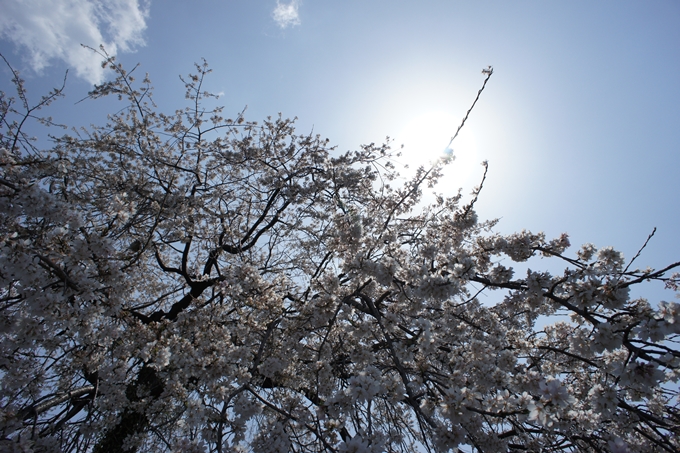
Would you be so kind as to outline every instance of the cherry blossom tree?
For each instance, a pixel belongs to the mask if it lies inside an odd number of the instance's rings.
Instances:
[[[203,88],[208,66],[202,63],[184,81],[189,106],[172,114],[161,113],[153,103],[149,77],[139,82],[112,58],[105,59],[116,79],[94,88],[89,97],[117,96],[127,107],[109,116],[108,123],[55,138],[51,149],[42,149],[26,135],[26,124],[62,92],[56,90],[32,105],[17,72],[11,71],[18,94],[0,98],[0,448],[4,451],[370,452],[521,451],[671,452],[680,450],[680,408],[678,403],[680,304],[629,298],[631,286],[655,280],[677,291],[679,262],[657,270],[636,268],[617,251],[588,244],[569,254],[566,234],[554,239],[526,231],[504,237],[493,232],[494,221],[479,221],[474,209],[483,181],[467,202],[459,193],[423,206],[422,192],[434,188],[448,159],[420,169],[406,183],[397,178],[390,147],[371,144],[341,155],[319,136],[296,134],[291,120],[270,117],[260,124],[244,120],[243,114],[226,119]],[[565,269],[559,274],[532,270],[516,276],[508,263],[525,261],[537,255],[561,262]],[[493,72],[488,68],[478,98]]]

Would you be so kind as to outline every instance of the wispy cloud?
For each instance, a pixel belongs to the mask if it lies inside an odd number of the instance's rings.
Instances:
[[[3,1],[3,12],[0,16],[0,37],[13,42],[18,46],[27,50],[27,60],[34,70],[39,71],[50,65],[52,60],[58,59],[62,60],[75,69],[76,75],[92,83],[101,83],[104,79],[104,71],[101,67],[101,58],[89,49],[82,48],[81,44],[96,48],[103,44],[110,56],[122,51],[131,51],[137,46],[144,45],[143,33],[148,15],[149,4],[146,0],[36,0]]]
[[[277,5],[272,14],[273,18],[280,27],[285,29],[290,26],[300,25],[300,20],[298,10],[300,2],[299,0],[292,0],[288,3],[282,3],[278,0],[277,1]]]

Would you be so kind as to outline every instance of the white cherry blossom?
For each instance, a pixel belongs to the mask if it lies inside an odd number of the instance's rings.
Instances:
[[[107,60],[118,78],[94,89],[90,97],[119,96],[124,106],[104,123],[62,136],[44,150],[24,130],[40,109],[60,95],[58,90],[32,105],[18,75],[12,72],[18,95],[0,99],[0,451],[145,452],[150,451],[233,452],[589,451],[618,452],[677,451],[680,312],[678,303],[630,298],[630,288],[644,281],[658,281],[675,291],[678,287],[677,262],[657,269],[633,270],[620,252],[588,244],[571,253],[567,234],[553,239],[527,231],[505,236],[493,232],[494,222],[480,221],[474,209],[483,181],[466,204],[459,194],[423,207],[422,190],[435,186],[447,159],[417,171],[413,178],[400,185],[389,146],[371,144],[341,155],[322,137],[296,133],[293,121],[278,116],[257,124],[212,108],[202,85],[209,71],[204,63],[184,80],[189,107],[168,115],[152,104],[148,76],[139,84],[111,58]],[[563,264],[564,271],[513,271],[513,264],[539,256]]]

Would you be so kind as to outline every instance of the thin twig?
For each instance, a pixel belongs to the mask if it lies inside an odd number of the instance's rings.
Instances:
[[[449,149],[454,140],[458,135],[460,131],[463,127],[471,112],[475,106],[481,95],[481,94],[485,88],[488,81],[493,73],[493,68],[489,65],[488,68],[482,70],[482,74],[487,74],[482,86],[478,92],[476,97],[470,108],[468,110],[459,127],[447,146]]]
[[[656,227],[654,227],[652,232],[648,235],[648,237],[642,246],[631,260],[626,267],[623,272],[623,274],[625,274],[633,263],[640,255],[656,232]]]

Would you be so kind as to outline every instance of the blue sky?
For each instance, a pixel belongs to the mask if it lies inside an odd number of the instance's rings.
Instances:
[[[495,72],[454,149],[462,157],[453,163],[442,190],[451,193],[461,185],[467,194],[482,175],[481,160],[489,160],[489,176],[477,207],[481,218],[501,218],[497,231],[508,233],[526,228],[553,236],[568,231],[575,246],[588,241],[600,246],[613,245],[631,258],[655,226],[659,230],[638,265],[658,267],[680,260],[680,216],[678,209],[680,149],[680,3],[674,0],[626,1],[418,1],[374,0],[234,1],[216,0],[174,1],[0,0],[0,51],[21,70],[34,96],[59,82],[70,67],[66,98],[48,112],[72,126],[104,121],[108,104],[74,103],[84,97],[94,82],[103,80],[94,55],[81,52],[80,43],[96,47],[103,43],[129,68],[140,62],[140,70],[151,74],[158,106],[172,111],[183,104],[183,87],[177,75],[191,72],[193,63],[205,57],[214,70],[207,88],[220,93],[227,112],[239,112],[247,105],[247,119],[258,120],[268,115],[297,116],[299,130],[324,135],[342,151],[390,137],[405,145],[405,162],[426,164],[447,143],[483,81],[481,69],[492,64]],[[7,72],[3,69],[1,87],[7,88]]]

